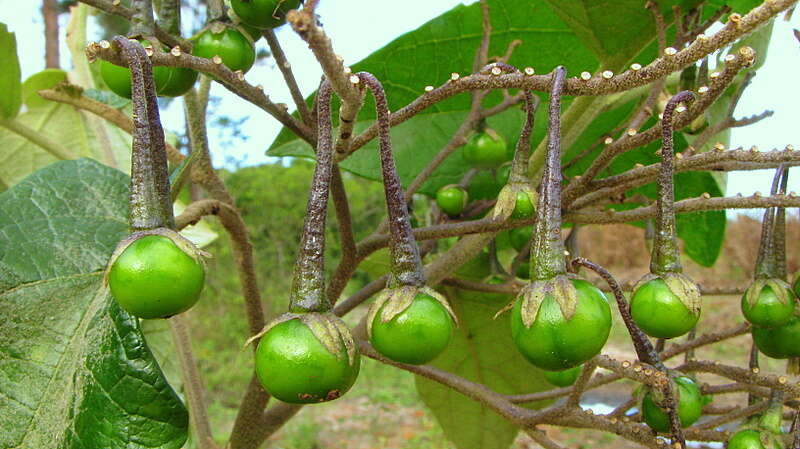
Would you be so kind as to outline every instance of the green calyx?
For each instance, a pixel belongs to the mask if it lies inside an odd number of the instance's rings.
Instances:
[[[658,338],[674,338],[684,334],[693,328],[699,319],[700,311],[701,295],[698,286],[683,273],[667,273],[660,276],[652,274],[645,275],[637,284],[630,302],[631,315],[636,324],[648,335]]]
[[[347,358],[349,365],[354,365],[359,357],[360,353],[351,332],[340,318],[328,312],[318,312],[298,313],[288,312],[279,316],[266,325],[258,336],[266,335],[272,329],[282,323],[292,320],[298,320],[308,327],[314,336],[327,350],[331,354],[340,359]]]
[[[792,316],[797,302],[790,286],[781,279],[769,279],[759,278],[754,280],[743,295],[741,305],[744,316],[751,323],[758,326],[774,327],[786,324]]]
[[[530,328],[535,321],[539,312],[542,303],[548,295],[552,296],[559,306],[561,313],[565,320],[570,320],[573,316],[577,307],[578,301],[578,292],[570,279],[565,275],[559,275],[550,280],[544,281],[540,280],[534,281],[526,285],[520,292],[515,301],[522,301],[521,308],[521,315],[523,324],[526,328]]]
[[[434,299],[446,309],[454,322],[458,321],[456,316],[445,297],[431,288],[426,286],[412,286],[408,285],[383,289],[377,296],[374,302],[368,311],[367,320],[367,332],[370,337],[372,336],[372,326],[375,318],[379,316],[381,322],[386,323],[392,320],[405,311],[411,306],[417,295],[424,294]]]
[[[512,182],[504,186],[500,192],[492,213],[492,218],[499,220],[505,220],[509,218],[520,219],[532,218],[536,210],[534,205],[538,200],[538,195],[530,183],[522,182]]]

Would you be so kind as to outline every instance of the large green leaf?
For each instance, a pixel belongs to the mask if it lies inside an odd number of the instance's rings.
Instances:
[[[97,448],[181,448],[187,436],[188,416],[185,407],[167,382],[143,338],[138,322],[118,307],[103,284],[102,271],[116,243],[127,233],[126,212],[129,179],[125,174],[87,159],[60,162],[40,170],[0,195],[0,303],[0,365],[0,447],[41,449],[46,448],[84,449]]]
[[[510,300],[509,296],[488,295],[448,289],[447,294],[460,323],[446,351],[433,361],[432,365],[484,385],[502,394],[519,394],[536,392],[551,388],[544,379],[542,371],[525,361],[516,348],[511,338],[510,322],[507,314],[493,321],[492,316]],[[519,429],[484,405],[436,382],[417,376],[416,385],[423,402],[431,409],[446,435],[460,449],[505,449],[512,443]]]
[[[114,167],[125,169],[130,166],[130,136],[114,126],[103,124],[104,133],[101,138],[92,122],[93,118],[71,106],[54,102],[29,100],[29,109],[14,120],[59,144],[78,157],[91,157]],[[0,126],[0,183],[11,186],[32,172],[57,160],[54,156],[35,143]],[[35,86],[39,89],[50,88],[62,78],[37,74],[26,81],[26,85]]]
[[[0,61],[2,61],[3,67],[0,71],[0,102],[0,119],[13,119],[19,111],[22,102],[21,95],[21,75],[19,62],[17,54],[17,47],[15,34],[8,31],[6,24],[0,22]]]

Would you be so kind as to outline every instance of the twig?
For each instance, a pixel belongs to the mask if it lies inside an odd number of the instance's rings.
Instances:
[[[130,21],[133,17],[134,11],[113,1],[107,0],[78,0],[81,2],[101,10],[107,13],[119,16]],[[187,41],[176,38],[156,25],[153,30],[156,37],[160,42],[172,47],[177,45],[184,49],[191,50],[191,44]]]
[[[291,67],[273,30],[269,29],[262,32],[270,48],[272,54],[275,59],[276,64],[281,72],[302,120],[307,125],[313,127],[316,123],[312,119],[310,111],[298,86]]]
[[[188,328],[186,324],[184,315],[177,315],[169,319],[171,332],[177,351],[182,371],[186,396],[189,407],[192,429],[197,438],[197,444],[200,449],[216,449],[209,421],[202,383],[191,346],[191,341]]]
[[[331,182],[331,195],[335,208],[342,255],[334,275],[330,278],[327,291],[327,295],[332,304],[335,304],[356,268],[357,260],[357,252],[353,232],[351,215],[346,193],[339,166],[334,166]]]

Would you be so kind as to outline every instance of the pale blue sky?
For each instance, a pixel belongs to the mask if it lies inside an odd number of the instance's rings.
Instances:
[[[780,17],[775,26],[767,63],[759,71],[736,111],[737,117],[759,113],[766,109],[775,110],[774,116],[755,125],[733,130],[732,145],[748,147],[754,145],[766,150],[791,144],[800,150],[800,91],[797,87],[800,70],[800,47],[792,34],[792,27],[800,28],[798,13],[789,24]],[[461,2],[456,0],[406,0],[402,2],[365,0],[347,0],[345,8],[343,2],[322,0],[318,10],[327,32],[334,42],[335,48],[348,64],[355,63],[400,35],[441,14]],[[220,167],[230,158],[244,161],[249,165],[269,161],[263,153],[280,129],[279,124],[259,109],[229,93],[221,86],[215,85],[212,93],[223,98],[220,111],[234,118],[250,116],[241,129],[250,139],[233,147],[222,150],[215,144],[216,134],[211,133],[215,164]],[[24,78],[43,68],[43,26],[39,9],[41,1],[0,0],[2,14],[0,21],[7,23],[12,31],[16,33]],[[305,96],[316,88],[321,72],[306,44],[287,27],[281,27],[277,33]],[[268,59],[247,73],[247,80],[254,84],[262,84],[274,102],[292,103],[279,72]],[[756,191],[768,192],[772,175],[770,171],[730,173],[727,195],[739,193],[749,195]],[[182,111],[178,102],[162,113],[166,127],[174,129],[182,128]],[[789,189],[800,192],[800,173],[789,180]],[[68,52],[63,49],[64,67],[69,67]],[[257,45],[267,46],[262,39]],[[379,7],[381,14],[374,13]]]

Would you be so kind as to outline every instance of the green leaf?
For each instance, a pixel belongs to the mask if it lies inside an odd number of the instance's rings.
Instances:
[[[0,447],[81,449],[100,448],[181,448],[188,434],[188,414],[182,403],[165,379],[144,340],[137,320],[120,309],[112,299],[103,283],[103,269],[116,243],[127,233],[126,212],[129,179],[125,174],[87,159],[55,163],[37,172],[0,195],[0,279],[0,313],[4,324],[0,328],[0,397]]]
[[[13,119],[18,113],[22,102],[21,93],[21,75],[19,62],[17,54],[17,47],[15,34],[8,31],[7,25],[0,22],[0,61],[2,61],[3,67],[0,71],[0,93],[0,119]]]
[[[93,117],[68,105],[48,101],[37,107],[33,108],[18,116],[15,120],[40,134],[61,145],[79,157],[90,157],[127,171],[130,166],[130,153],[131,143],[130,136],[118,128],[102,123],[100,118]],[[57,160],[54,156],[35,143],[0,126],[0,182],[11,187],[27,175]],[[96,122],[107,132],[107,139],[99,137]]]
[[[525,361],[516,348],[511,338],[510,322],[507,314],[493,321],[492,316],[510,300],[511,296],[502,296],[502,300],[492,299],[497,296],[447,289],[446,293],[459,320],[459,325],[446,351],[430,364],[470,380],[484,384],[489,388],[502,394],[519,394],[536,392],[551,388],[544,379],[542,371]],[[460,449],[504,449],[510,446],[517,434],[518,428],[487,407],[437,382],[416,375],[416,387],[423,401],[432,411],[447,437]]]
[[[38,95],[38,91],[52,88],[62,82],[67,80],[67,73],[59,69],[47,69],[32,75],[22,84],[22,99],[28,109],[46,106],[51,103]]]

